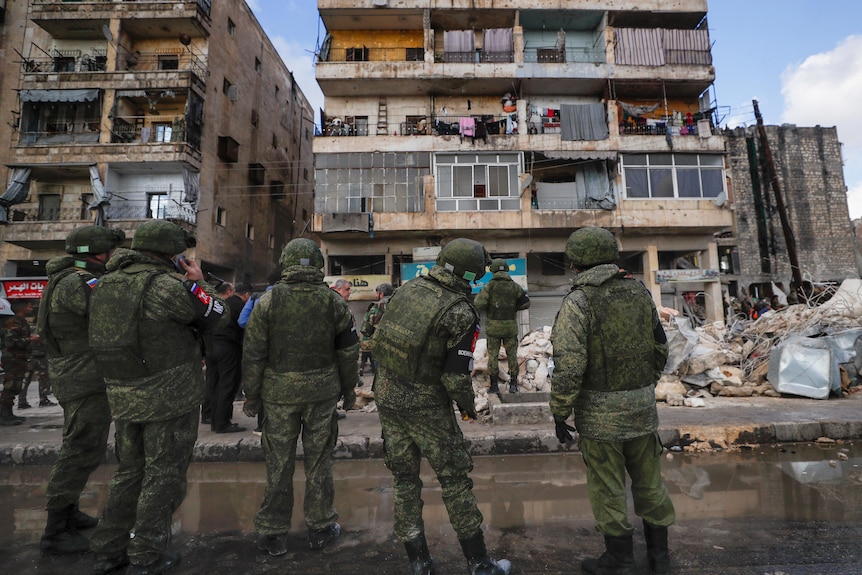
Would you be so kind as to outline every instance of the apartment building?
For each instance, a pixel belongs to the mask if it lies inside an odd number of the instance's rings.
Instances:
[[[572,276],[563,249],[569,233],[585,225],[610,228],[620,240],[623,266],[645,283],[657,303],[677,307],[698,306],[709,319],[723,318],[716,235],[732,227],[723,137],[717,128],[711,91],[714,79],[705,0],[590,1],[392,0],[317,0],[327,34],[319,52],[316,75],[325,97],[323,135],[315,139],[315,200],[313,226],[321,240],[329,275],[348,277],[383,274],[398,283],[420,272],[439,246],[460,235],[480,240],[493,255],[514,260],[533,300],[532,327],[550,323]]]
[[[121,1],[117,0],[6,2],[0,36],[0,143],[0,159],[5,191],[0,199],[0,256],[6,277],[43,275],[46,260],[63,252],[65,234],[75,227],[96,221],[124,229],[130,239],[139,224],[152,218],[167,219],[196,233],[198,244],[191,252],[205,270],[227,280],[263,282],[286,242],[308,229],[313,207],[313,113],[308,101],[244,0]]]

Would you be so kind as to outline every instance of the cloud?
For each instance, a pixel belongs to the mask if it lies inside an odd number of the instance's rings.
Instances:
[[[802,126],[837,126],[839,140],[845,145],[843,151],[845,180],[848,186],[848,204],[853,218],[862,216],[862,114],[855,113],[859,95],[862,91],[862,35],[854,35],[844,39],[831,51],[810,56],[798,65],[788,67],[782,74],[782,93],[785,103],[781,121]]]
[[[293,74],[296,81],[302,91],[311,104],[317,124],[320,120],[318,112],[323,107],[324,98],[316,79],[314,65],[316,56],[307,47],[291,41],[282,36],[277,36],[271,39],[273,44],[287,67]]]

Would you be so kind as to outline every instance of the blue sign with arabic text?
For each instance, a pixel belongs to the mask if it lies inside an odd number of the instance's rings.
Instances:
[[[402,282],[427,274],[434,265],[434,262],[401,263],[401,274]],[[509,273],[512,279],[526,290],[527,289],[526,272],[526,260],[523,258],[507,259],[509,269]],[[472,293],[476,294],[480,292],[484,285],[488,283],[492,277],[491,272],[486,272],[485,275],[475,281],[472,285]]]

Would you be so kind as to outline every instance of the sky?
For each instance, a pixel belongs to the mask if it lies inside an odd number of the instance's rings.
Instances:
[[[862,218],[862,113],[855,114],[853,102],[862,102],[862,0],[709,0],[708,19],[716,77],[713,91],[720,114],[722,127],[750,126],[756,124],[752,101],[756,99],[766,125],[790,123],[802,126],[836,127],[841,142],[850,218]],[[314,54],[326,33],[319,19],[316,0],[246,0],[316,112],[323,107],[323,97],[314,78]]]

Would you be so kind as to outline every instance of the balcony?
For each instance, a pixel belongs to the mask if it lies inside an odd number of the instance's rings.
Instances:
[[[31,20],[57,39],[103,38],[102,26],[108,26],[111,19],[122,18],[125,31],[136,37],[153,38],[175,38],[182,34],[194,37],[210,35],[211,0],[190,0],[171,2],[155,0],[89,0],[85,1],[69,0],[33,0],[31,7]]]

